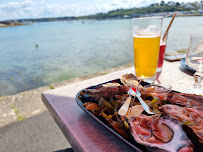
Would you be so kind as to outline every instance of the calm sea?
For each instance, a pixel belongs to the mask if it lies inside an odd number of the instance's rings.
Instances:
[[[49,22],[33,24],[33,25],[0,28],[0,96],[10,95],[60,81],[83,75],[86,75],[107,69],[128,63],[133,61],[133,43],[132,38],[131,19],[126,20],[107,20],[99,21],[91,20],[83,22],[79,21]],[[167,52],[173,51],[184,48],[188,48],[189,44],[189,35],[202,32],[203,30],[203,17],[176,17],[169,33],[168,41]],[[165,18],[163,24],[163,29],[166,29],[171,19],[172,18]]]

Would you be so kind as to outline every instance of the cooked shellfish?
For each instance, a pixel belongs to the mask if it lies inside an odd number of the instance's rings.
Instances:
[[[160,109],[163,113],[168,115],[173,118],[178,120],[184,124],[185,124],[193,130],[195,134],[199,137],[199,142],[202,143],[203,143],[203,112],[199,110],[196,108],[190,108],[182,107],[174,105],[163,105]]]
[[[169,152],[177,152],[181,149],[185,147],[189,147],[192,149],[190,146],[191,142],[187,137],[180,124],[172,120],[167,119],[160,117],[154,116],[150,116],[142,115],[143,114],[136,116],[134,120],[130,122],[130,125],[132,129],[132,135],[137,142],[144,145],[161,149],[163,149]]]

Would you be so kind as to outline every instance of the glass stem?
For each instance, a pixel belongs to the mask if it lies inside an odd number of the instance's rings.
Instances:
[[[202,76],[199,75],[195,73],[194,76],[195,80],[195,84],[193,85],[195,89],[196,88],[201,88],[202,86],[201,87]]]

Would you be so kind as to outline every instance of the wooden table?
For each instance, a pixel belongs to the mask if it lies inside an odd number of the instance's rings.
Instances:
[[[83,111],[77,104],[75,100],[75,96],[80,90],[92,85],[100,84],[100,83],[104,82],[118,78],[122,75],[128,73],[134,73],[134,68],[132,67],[123,70],[94,78],[76,83],[52,90],[47,91],[42,93],[42,99],[47,108],[54,119],[72,147],[75,152],[117,152],[121,151],[130,152],[134,151],[133,149],[102,126],[95,120]],[[189,71],[185,70],[180,66],[179,62],[167,62],[165,61],[162,73],[159,77],[159,81],[162,83],[166,83],[172,85],[173,89],[181,92],[188,86],[193,87],[194,79]]]

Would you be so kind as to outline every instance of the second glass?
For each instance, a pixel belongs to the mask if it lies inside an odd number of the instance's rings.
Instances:
[[[159,52],[160,40],[163,17],[147,17],[145,18],[139,18],[133,19],[133,31],[134,51],[134,57],[135,73],[138,78],[142,80],[147,82],[152,83],[155,81],[158,62]]]
[[[203,89],[201,84],[203,77],[203,34],[195,34],[190,36],[190,43],[188,51],[186,56],[186,60],[187,66],[188,66],[196,70],[195,74],[194,72],[195,84],[193,86],[193,88],[187,88],[185,92],[194,94],[203,95]]]
[[[163,41],[163,37],[165,33],[166,32],[162,32],[161,37],[160,44],[160,48],[158,62],[157,72],[161,72],[162,70],[163,64],[165,53],[167,42],[168,36],[168,32],[164,39]]]

